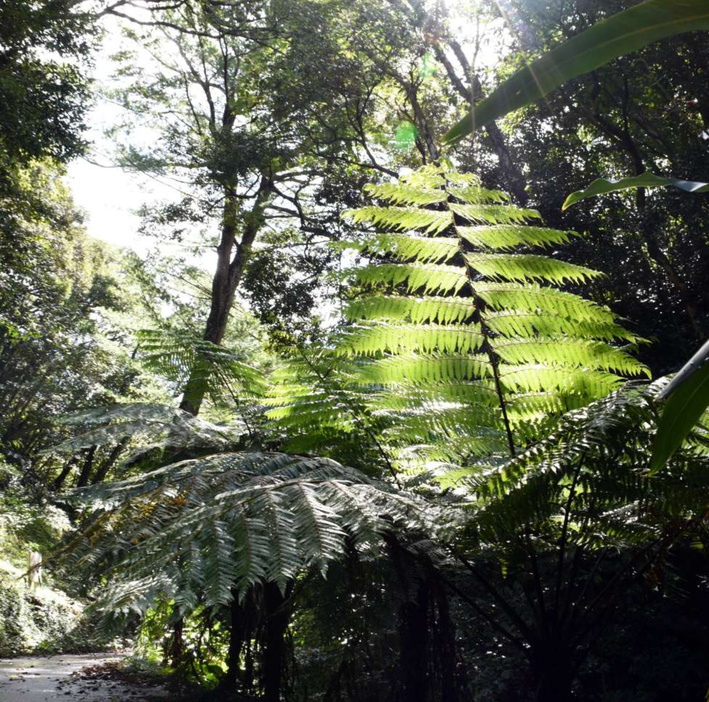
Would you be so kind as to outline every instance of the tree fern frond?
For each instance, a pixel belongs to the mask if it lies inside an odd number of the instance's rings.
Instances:
[[[410,185],[405,187],[397,183],[385,183],[383,184],[369,184],[364,187],[365,192],[374,198],[386,200],[396,205],[431,205],[445,201],[446,197],[445,193],[438,189],[430,188],[414,187]]]
[[[393,255],[404,261],[416,261],[424,263],[433,262],[447,262],[459,253],[459,248],[456,241],[452,239],[439,237],[434,238],[385,232],[381,232],[361,241],[347,243],[346,247],[375,256]]]
[[[530,221],[540,219],[539,213],[534,210],[519,208],[511,205],[469,204],[461,204],[449,201],[448,205],[451,212],[472,223],[505,224],[523,224]],[[443,231],[444,227],[437,231]]]
[[[557,285],[570,281],[578,283],[598,277],[599,273],[587,268],[542,256],[529,254],[498,254],[477,253],[465,255],[465,259],[469,266],[483,276],[492,280],[515,281],[542,281]]]
[[[400,325],[379,323],[370,325],[349,327],[342,333],[337,352],[350,355],[354,354],[371,355],[385,352],[400,353],[407,350],[428,353],[435,351],[450,353],[460,352],[464,353],[478,351],[485,341],[478,324],[465,327],[440,325]]]
[[[456,293],[464,287],[467,281],[464,271],[458,267],[454,266],[427,264],[401,263],[403,264],[382,264],[356,269],[351,272],[359,283],[367,285],[387,284],[394,287],[405,284],[409,292],[422,291],[428,294],[445,293],[451,292]]]
[[[262,374],[255,368],[246,363],[240,354],[225,347],[214,344],[187,332],[168,330],[142,330],[137,333],[139,348],[139,357],[150,368],[176,384],[179,388],[183,388],[189,378],[198,379],[206,384],[209,392],[215,396],[219,396],[224,385],[235,383],[242,393],[257,396],[263,392],[265,384]]]
[[[47,450],[48,453],[75,453],[80,450],[94,446],[110,445],[129,440],[134,450],[128,461],[147,450],[158,447],[171,448],[203,447],[215,450],[228,448],[236,444],[245,431],[245,426],[239,423],[229,426],[214,424],[171,406],[142,403],[126,403],[74,413],[63,418],[62,422],[77,428],[78,433],[65,441]]]
[[[422,298],[387,295],[378,295],[351,300],[345,310],[345,317],[351,321],[356,321],[361,319],[399,321],[408,321],[415,324],[420,323],[430,323],[453,324],[467,321],[475,314],[476,309],[472,300],[468,298],[440,297],[428,297]]]
[[[597,305],[590,301],[568,292],[536,285],[524,285],[512,283],[495,283],[481,282],[476,285],[476,290],[481,298],[495,311],[514,310],[539,313],[597,323],[614,324],[615,318],[611,311]]]
[[[473,227],[461,226],[457,228],[462,238],[473,246],[483,250],[514,250],[520,247],[540,248],[568,243],[571,236],[579,236],[572,232],[562,231],[540,227],[517,225],[497,225],[493,226],[477,226]]]
[[[626,547],[652,542],[664,533],[675,533],[682,523],[691,524],[692,515],[703,517],[709,495],[706,479],[698,477],[708,468],[706,458],[694,455],[687,444],[674,459],[665,474],[649,481],[642,471],[649,465],[651,438],[657,419],[655,401],[662,384],[642,385],[632,383],[598,401],[563,416],[551,433],[512,461],[462,478],[472,491],[479,505],[472,520],[479,538],[514,544],[519,534],[536,533],[540,549],[557,550],[560,537],[564,539],[566,548],[581,544],[587,550],[619,546]],[[562,532],[567,521],[569,528]]]
[[[500,379],[503,386],[510,393],[523,393],[549,391],[572,394],[577,394],[583,397],[602,397],[617,389],[622,381],[620,377],[611,373],[583,368],[555,367],[529,364],[522,366],[506,366],[501,370]]]
[[[372,396],[369,403],[373,412],[388,412],[418,409],[423,411],[432,406],[432,411],[436,411],[436,402],[451,402],[460,403],[465,406],[482,405],[490,407],[498,407],[498,402],[493,382],[484,379],[476,381],[449,382],[432,385],[410,385],[406,384],[394,386],[389,392],[385,391]]]
[[[510,364],[522,364],[531,361],[541,364],[552,365],[556,364],[611,371],[630,376],[644,374],[650,376],[649,369],[624,350],[609,345],[601,341],[591,341],[583,339],[546,338],[540,337],[532,340],[515,340],[497,343],[495,347],[500,358]]]
[[[509,195],[501,191],[491,190],[484,188],[479,185],[467,185],[449,187],[448,194],[454,198],[464,203],[473,205],[493,203],[497,204],[508,203],[510,199]],[[443,202],[447,198],[444,198],[438,202]]]
[[[156,586],[163,594],[179,595],[185,607],[195,600],[190,593],[199,593],[208,606],[229,604],[236,589],[243,595],[254,583],[271,581],[283,585],[304,569],[314,568],[324,573],[330,563],[344,557],[346,539],[361,550],[376,549],[385,532],[408,526],[423,527],[426,520],[420,501],[328,459],[292,457],[284,454],[240,453],[211,456],[175,464],[130,480],[82,492],[81,499],[98,509],[83,530],[66,545],[60,558],[72,568],[81,564],[104,568],[122,594],[123,601],[139,608],[147,606],[147,586],[130,593],[129,583],[148,583],[156,571],[166,576]]]
[[[442,232],[452,224],[452,216],[450,212],[443,210],[429,210],[410,207],[383,207],[369,206],[355,210],[351,210],[345,213],[355,224],[369,223],[386,229],[409,230],[420,230],[429,234],[436,234]]]
[[[526,250],[562,246],[574,234],[529,225],[540,218],[537,212],[512,206],[502,194],[484,189],[475,175],[458,173],[447,164],[430,164],[394,183],[368,189],[382,203],[348,213],[351,221],[373,225],[380,230],[353,244],[371,259],[369,265],[348,271],[358,295],[346,305],[347,322],[332,338],[335,354],[351,362],[344,384],[313,396],[285,398],[277,409],[279,421],[293,428],[321,420],[329,429],[356,434],[358,421],[344,422],[353,406],[367,418],[367,434],[382,449],[395,451],[410,468],[413,455],[480,456],[480,446],[499,453],[503,436],[510,454],[542,434],[551,418],[612,392],[629,376],[648,372],[620,344],[642,341],[623,329],[611,311],[558,286],[581,283],[599,275],[587,268]],[[406,443],[427,449],[406,453]]]
[[[598,339],[606,341],[613,341],[620,340],[632,343],[640,343],[641,339],[613,321],[602,321],[570,318],[566,316],[515,310],[487,313],[486,318],[488,327],[495,333],[508,338],[533,338],[537,336],[546,337],[557,335],[571,339]]]
[[[365,383],[389,385],[400,383],[429,384],[452,381],[458,381],[492,377],[492,369],[489,359],[483,355],[426,355],[393,356],[364,367],[360,376]]]

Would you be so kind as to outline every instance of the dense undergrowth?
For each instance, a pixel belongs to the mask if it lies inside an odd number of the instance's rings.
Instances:
[[[67,512],[20,487],[18,471],[3,462],[0,466],[0,656],[7,657],[33,653],[80,653],[106,650],[118,644],[109,633],[100,630],[90,617],[85,616],[86,600],[78,596],[75,583],[68,583],[56,578],[48,568],[42,568],[41,583],[29,584],[27,576],[29,552],[38,552],[45,556],[52,551],[65,533],[71,528]]]

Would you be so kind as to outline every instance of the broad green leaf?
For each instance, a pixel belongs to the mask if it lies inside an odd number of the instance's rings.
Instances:
[[[577,202],[587,198],[613,192],[632,189],[640,187],[652,187],[671,186],[690,193],[704,193],[709,192],[709,184],[707,183],[666,178],[647,172],[641,175],[617,180],[603,178],[594,180],[588,188],[571,193],[563,203],[562,210],[565,210]]]
[[[606,19],[537,59],[516,73],[476,106],[444,136],[444,143],[454,143],[489,123],[542,97],[571,79],[596,69],[616,58],[633,52],[663,38],[686,32],[709,29],[709,2],[705,0],[649,0]]]
[[[650,474],[654,473],[661,469],[693,428],[709,405],[709,340],[685,365],[660,396],[660,399],[668,399],[659,422],[650,464]]]

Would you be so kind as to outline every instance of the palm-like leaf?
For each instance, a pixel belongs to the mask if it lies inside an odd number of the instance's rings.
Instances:
[[[230,603],[237,591],[241,595],[258,582],[277,582],[282,586],[302,571],[313,568],[325,574],[329,563],[342,557],[348,548],[356,548],[363,557],[376,553],[385,532],[399,528],[425,526],[421,502],[326,458],[302,458],[276,453],[233,453],[215,455],[174,464],[122,482],[94,487],[79,494],[80,499],[93,505],[94,515],[58,555],[70,568],[102,568],[113,580],[102,601],[112,611],[147,608],[155,596],[174,597],[184,613],[203,603],[211,606]]]
[[[392,426],[405,425],[408,440],[419,430],[419,443],[440,442],[466,448],[484,432],[486,448],[501,452],[529,438],[530,422],[583,405],[614,390],[625,377],[647,373],[647,369],[616,342],[634,343],[640,340],[619,325],[611,311],[558,287],[566,283],[579,283],[599,275],[594,271],[544,255],[539,251],[568,241],[573,234],[539,227],[537,213],[511,206],[501,194],[483,189],[474,176],[460,174],[445,165],[432,165],[402,179],[396,184],[369,188],[373,196],[394,204],[362,208],[349,214],[354,223],[370,223],[381,230],[354,244],[371,262],[348,273],[365,292],[350,302],[344,314],[350,323],[342,329],[336,343],[337,353],[353,358],[347,385],[364,387],[367,405],[377,418],[389,417]],[[481,422],[471,434],[470,422],[462,420],[464,410]],[[438,421],[441,411],[448,415],[445,422]],[[465,448],[461,455],[473,455]]]

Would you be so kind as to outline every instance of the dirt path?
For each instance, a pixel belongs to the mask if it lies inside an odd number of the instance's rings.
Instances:
[[[0,702],[64,702],[68,700],[79,702],[143,702],[147,700],[169,700],[169,695],[162,688],[139,686],[120,681],[95,677],[82,678],[77,675],[82,669],[120,660],[120,656],[109,656],[98,654],[87,655],[61,655],[46,657],[32,657],[13,659],[0,659]]]

